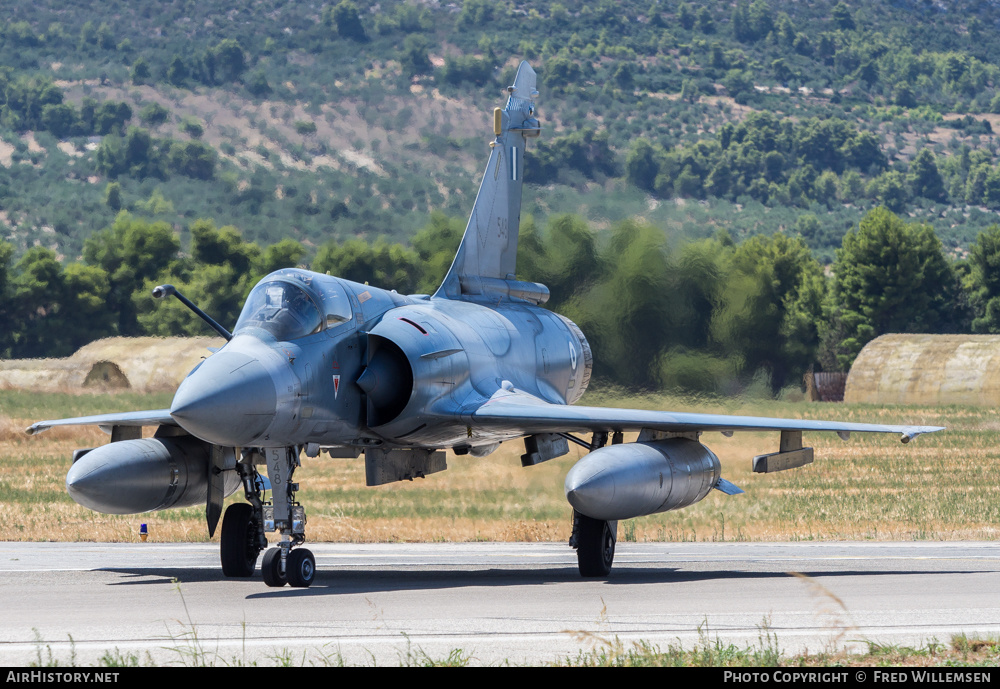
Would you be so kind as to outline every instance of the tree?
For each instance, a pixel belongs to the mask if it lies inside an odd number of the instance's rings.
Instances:
[[[757,236],[744,241],[733,252],[731,269],[719,294],[719,304],[712,316],[712,337],[722,346],[727,357],[741,362],[741,372],[748,376],[765,370],[775,392],[801,376],[814,359],[819,345],[818,323],[822,315],[822,303],[825,290],[822,269],[802,240],[776,233],[768,237]]]
[[[265,276],[277,270],[285,268],[293,268],[298,266],[307,253],[306,247],[296,240],[287,237],[267,247],[262,252],[252,263],[252,277],[251,282],[255,283]]]
[[[416,253],[398,244],[389,244],[384,238],[380,238],[370,245],[362,240],[352,239],[340,244],[332,241],[320,246],[313,264],[313,271],[327,273],[359,283],[368,282],[388,288],[393,288],[402,293],[414,292],[419,271]]]
[[[828,170],[818,175],[813,185],[812,195],[815,200],[830,207],[836,200],[838,189],[838,178],[834,172]]]
[[[179,129],[184,132],[194,139],[200,139],[204,133],[204,127],[198,119],[192,116],[182,118]]]
[[[940,242],[930,225],[906,224],[886,208],[878,208],[866,214],[856,230],[851,230],[845,235],[842,248],[837,251],[834,267],[834,290],[845,335],[841,344],[846,352],[841,361],[841,365],[849,365],[867,342],[885,333],[942,332],[952,329],[956,296],[956,277],[942,251]]]
[[[981,202],[992,209],[1000,208],[1000,168],[990,168],[982,182],[982,193]]]
[[[713,238],[687,244],[669,264],[670,279],[666,289],[671,296],[669,315],[673,324],[654,366],[657,381],[663,388],[687,391],[716,393],[731,389],[741,362],[728,358],[712,337],[714,315],[722,293],[728,282],[731,267],[732,239],[724,232]]]
[[[148,63],[144,57],[140,56],[135,61],[130,72],[130,77],[134,85],[139,85],[147,83],[151,77],[151,71]]]
[[[15,332],[17,329],[14,311],[15,306],[10,293],[11,261],[14,251],[13,245],[0,239],[0,322],[8,325],[0,328],[0,358],[5,359],[9,358]]]
[[[968,262],[970,269],[964,280],[964,286],[969,294],[973,312],[972,331],[978,333],[1000,333],[1000,226],[994,224],[979,234],[969,250]]]
[[[446,56],[444,66],[439,73],[441,81],[454,85],[467,81],[480,86],[486,83],[492,75],[493,71],[492,62],[485,58],[478,58],[474,56],[459,56]]]
[[[50,355],[67,355],[71,353],[60,333],[59,313],[63,310],[62,300],[65,290],[62,277],[62,267],[51,248],[30,247],[15,265],[11,282],[11,296],[17,328],[14,332],[11,353],[14,358],[39,357]]]
[[[616,66],[612,75],[612,80],[617,88],[622,90],[631,91],[634,86],[635,69],[632,63],[627,61],[623,61]]]
[[[544,66],[543,77],[545,86],[552,89],[564,89],[578,84],[582,78],[582,70],[576,62],[564,55],[557,55],[547,60]]]
[[[154,102],[143,107],[139,114],[139,118],[146,126],[155,128],[163,124],[168,120],[170,113],[168,109],[158,103]]]
[[[665,299],[665,295],[671,294],[669,255],[664,232],[649,225],[633,221],[624,221],[613,228],[610,242],[600,253],[599,263],[604,269],[593,277],[589,287],[581,291],[568,301],[562,312],[579,325],[590,340],[595,358],[595,371],[625,386],[648,389],[655,386],[657,360],[675,329],[684,327],[674,316],[679,300]]]
[[[714,19],[711,12],[708,8],[703,6],[697,11],[697,26],[699,31],[706,34],[713,34],[716,30]]]
[[[339,4],[325,11],[324,15],[328,24],[334,25],[340,37],[362,42],[368,42],[368,37],[360,18],[358,7],[349,0],[342,0]]]
[[[793,47],[796,37],[796,30],[794,24],[788,14],[781,11],[775,24],[775,37],[778,45],[787,50]]]
[[[690,103],[696,103],[700,100],[701,94],[696,82],[692,79],[688,78],[683,80],[680,96],[682,101]]]
[[[93,115],[93,130],[95,134],[104,135],[113,133],[124,133],[125,125],[131,118],[133,114],[131,107],[124,102],[104,101],[95,108]]]
[[[590,128],[585,128],[564,136],[550,139],[541,143],[526,154],[525,182],[547,183],[554,179],[559,179],[571,185],[573,176],[567,173],[573,172],[586,179],[596,179],[603,175],[610,176],[618,173],[615,156],[609,145],[609,136],[607,130],[597,131]]]
[[[72,134],[78,125],[78,118],[77,113],[74,107],[68,104],[48,104],[43,107],[41,119],[44,127],[58,138],[64,138]]]
[[[9,287],[13,320],[19,326],[8,335],[11,355],[15,357],[34,357],[67,356],[84,344],[114,333],[114,314],[107,309],[108,275],[100,268],[73,263],[63,269],[52,249],[32,246],[15,265]]]
[[[133,307],[137,314],[137,320],[144,333],[160,336],[194,336],[214,333],[207,324],[176,299],[154,300],[147,295],[158,282],[169,282],[214,319],[228,329],[233,329],[238,319],[241,307],[249,291],[248,276],[239,274],[228,264],[198,266],[196,270],[180,275],[165,275],[159,280],[147,280],[141,290],[135,292],[133,296]]]
[[[317,129],[315,122],[310,120],[299,120],[294,122],[294,127],[297,133],[303,136],[308,136],[316,133]]]
[[[180,248],[180,243],[169,225],[162,222],[153,223],[131,216],[127,211],[121,211],[111,226],[95,233],[85,241],[83,255],[86,264],[100,268],[108,275],[109,289],[106,301],[106,309],[114,316],[118,334],[132,336],[141,334],[132,297],[134,292],[141,289],[146,279],[155,280],[165,274],[176,259]]]
[[[249,276],[251,268],[260,255],[260,248],[255,244],[244,241],[238,229],[233,226],[226,226],[217,229],[213,221],[200,218],[190,225],[191,241],[191,255],[196,264],[205,265],[228,265],[233,269],[236,275]]]
[[[123,160],[122,143],[122,139],[117,136],[111,135],[103,138],[95,154],[96,171],[113,178],[118,176],[125,171]]]
[[[986,180],[992,169],[988,162],[983,162],[972,165],[966,178],[965,191],[965,203],[972,205],[980,205],[984,203],[984,196]]]
[[[690,30],[695,26],[696,16],[691,6],[687,3],[682,3],[678,6],[677,15],[678,21],[685,30]]]
[[[105,136],[98,148],[95,158],[98,171],[113,178],[123,175],[129,175],[137,178],[158,177],[163,174],[159,152],[152,137],[147,130],[136,127],[130,127],[124,139],[114,135]]]
[[[429,58],[430,42],[426,37],[416,34],[411,34],[404,39],[400,61],[405,76],[411,77],[421,74],[429,74],[433,69]]]
[[[654,156],[654,148],[647,139],[639,136],[630,146],[625,159],[625,174],[628,182],[643,190],[653,192],[654,184],[658,171]]]
[[[730,69],[726,74],[722,81],[723,85],[729,94],[738,103],[746,103],[748,98],[753,92],[753,80],[751,75],[748,71],[737,69]]]
[[[200,141],[188,141],[171,143],[167,157],[167,164],[171,170],[195,179],[207,180],[214,178],[218,155],[212,147]]]
[[[522,229],[523,243],[519,240],[518,253],[519,273],[526,279],[544,284],[551,290],[549,303],[554,310],[598,277],[601,267],[595,235],[580,216],[566,214],[550,217],[544,233],[539,233],[532,222]]]
[[[944,184],[936,164],[934,155],[927,148],[923,148],[912,161],[907,177],[911,192],[914,196],[927,198],[933,201],[943,201],[945,197]]]
[[[884,173],[870,182],[867,187],[867,194],[882,204],[891,211],[898,212],[902,211],[909,199],[908,186],[901,172],[893,170]]]
[[[460,27],[473,27],[482,26],[493,19],[496,5],[488,0],[463,0],[462,4],[462,8],[455,24]]]
[[[65,267],[63,274],[64,295],[63,302],[64,311],[61,324],[60,335],[66,342],[67,353],[72,353],[87,343],[115,334],[116,314],[108,308],[108,296],[110,292],[110,284],[108,274],[98,267],[88,266],[78,263],[71,263]]]
[[[748,17],[754,39],[759,40],[766,38],[771,32],[774,26],[774,22],[770,8],[765,0],[754,0],[749,7]]]
[[[103,50],[111,50],[116,47],[116,43],[110,27],[107,23],[102,22],[98,28],[96,34],[96,41],[98,46]]]
[[[271,92],[271,88],[264,71],[259,69],[250,73],[245,82],[247,90],[254,96],[259,98],[267,95]]]
[[[246,69],[246,64],[243,49],[235,39],[224,39],[211,50],[214,59],[215,75],[224,82],[237,81]]]
[[[30,47],[37,46],[40,42],[38,37],[32,28],[30,23],[23,21],[18,22],[12,22],[8,24],[4,33],[4,37],[13,44]]]
[[[787,61],[783,58],[779,58],[771,62],[771,69],[776,78],[780,83],[785,84],[789,82],[793,75],[791,70],[788,66]]]
[[[755,37],[749,21],[749,9],[746,0],[739,0],[734,8],[730,23],[732,27],[734,37],[739,41],[746,42],[753,40]]]
[[[184,85],[190,74],[187,66],[182,58],[178,56],[174,56],[167,70],[166,76],[169,83],[180,88]]]
[[[80,35],[79,46],[81,50],[86,50],[97,42],[97,31],[94,26],[92,21],[87,21],[81,26]]]
[[[122,207],[122,189],[120,183],[116,182],[112,182],[107,185],[105,195],[105,201],[106,205],[116,212],[120,211]]]
[[[856,27],[854,20],[849,7],[843,2],[838,2],[836,6],[832,9],[832,19],[835,26],[840,29],[847,31],[853,31]]]
[[[415,289],[420,293],[433,293],[442,282],[451,264],[460,243],[466,224],[465,218],[450,218],[439,211],[432,211],[429,223],[412,238],[412,245],[417,254],[418,263],[421,267],[421,276]],[[528,218],[523,218],[521,225],[521,232],[518,247],[518,265],[523,268],[527,264],[521,261],[522,251],[526,248],[525,239],[529,225]],[[529,275],[526,279],[532,279]]]

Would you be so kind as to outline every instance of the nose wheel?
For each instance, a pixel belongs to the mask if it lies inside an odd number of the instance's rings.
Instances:
[[[262,577],[266,585],[270,587],[283,587],[287,582],[285,574],[282,570],[281,559],[281,552],[280,548],[271,548],[266,551],[261,564],[261,569]]]
[[[312,553],[307,549],[299,548],[292,551],[287,558],[286,567],[286,577],[290,586],[295,587],[308,587],[312,583],[315,573],[315,559]]]
[[[264,531],[279,532],[281,536],[280,544],[266,552],[262,564],[263,579],[268,586],[281,587],[287,584],[293,587],[309,587],[313,581],[316,569],[314,555],[307,549],[299,547],[305,541],[304,530],[306,520],[304,508],[294,500],[299,485],[291,480],[295,469],[299,464],[299,447],[268,448],[263,452],[271,488],[271,501],[262,503],[261,510]]]
[[[281,557],[281,547],[275,547],[266,551],[261,565],[262,578],[268,587],[282,587],[287,584],[293,587],[309,587],[313,581],[316,569],[314,555],[307,549],[301,547],[291,551],[286,558],[284,568],[282,568]]]

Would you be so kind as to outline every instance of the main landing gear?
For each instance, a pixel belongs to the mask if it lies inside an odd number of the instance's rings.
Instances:
[[[249,577],[253,575],[258,556],[262,548],[260,541],[263,532],[260,528],[259,514],[250,503],[238,503],[229,506],[225,513],[222,526],[220,554],[223,574],[228,577]]]
[[[592,518],[574,510],[573,532],[569,544],[577,550],[579,573],[584,577],[605,577],[609,575],[613,562],[617,537],[617,521],[605,521]]]
[[[220,554],[224,576],[232,577],[248,577],[253,575],[257,559],[261,551],[267,548],[266,532],[278,531],[282,538],[277,546],[266,550],[261,563],[263,581],[270,587],[283,587],[286,583],[294,587],[308,587],[313,581],[316,569],[314,555],[307,549],[299,547],[304,541],[305,512],[303,507],[293,500],[299,485],[290,481],[295,468],[299,465],[298,447],[246,451],[237,466],[242,479],[247,503],[232,504],[226,511],[222,525]],[[272,499],[269,503],[262,500],[264,484],[255,466],[266,462],[272,493]]]

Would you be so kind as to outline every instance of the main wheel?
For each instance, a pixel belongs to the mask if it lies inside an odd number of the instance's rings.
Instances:
[[[223,574],[228,577],[249,577],[253,575],[260,551],[253,507],[246,503],[235,503],[228,507],[224,516],[220,538],[220,555]]]
[[[266,551],[262,560],[261,567],[261,571],[263,579],[266,585],[272,587],[283,587],[286,583],[286,576],[280,572],[281,562],[281,549],[277,547],[273,547]]]
[[[315,573],[315,559],[312,553],[307,549],[299,548],[292,551],[289,555],[286,562],[286,574],[289,585],[293,587],[308,587],[312,583]]]
[[[616,538],[615,531],[609,522],[588,517],[578,513],[577,518],[577,547],[578,563],[580,574],[585,577],[601,577],[606,576],[610,573],[614,557]]]

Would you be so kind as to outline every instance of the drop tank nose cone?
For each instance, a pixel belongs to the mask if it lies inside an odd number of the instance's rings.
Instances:
[[[116,468],[104,462],[86,461],[86,455],[83,460],[79,461],[72,465],[66,477],[66,488],[69,495],[76,503],[97,511],[104,511],[114,500],[117,486],[112,483]]]
[[[170,483],[170,473],[157,464],[157,441],[152,439],[139,439],[110,444],[91,450],[70,467],[65,480],[67,492],[75,502],[90,509],[107,514],[130,514],[152,509],[162,498]]]
[[[174,397],[170,412],[179,425],[193,435],[206,441],[225,446],[243,446],[251,444],[267,430],[277,411],[277,393],[272,377],[261,362],[245,353],[222,351],[210,357],[182,382]]]
[[[613,504],[616,489],[614,472],[609,471],[602,467],[591,464],[578,463],[568,473],[565,482],[565,491],[568,502],[579,512],[594,518],[604,518],[604,506]]]

